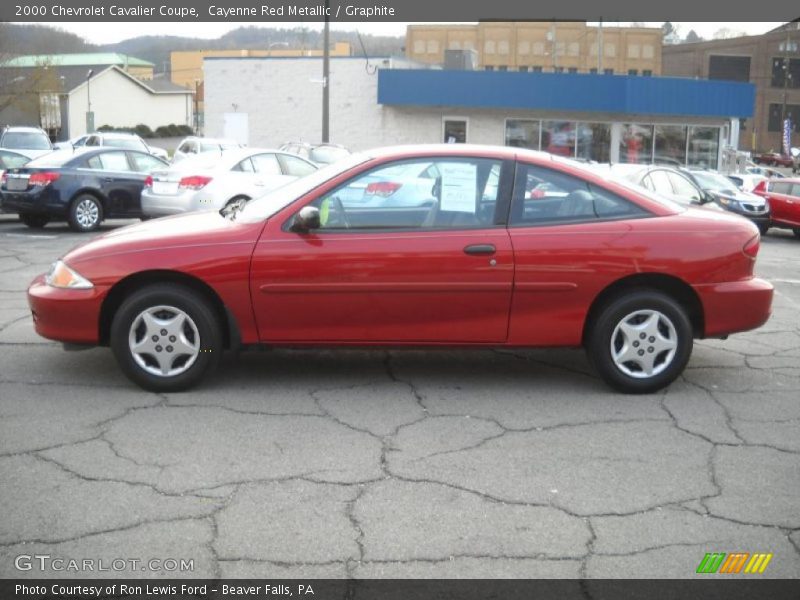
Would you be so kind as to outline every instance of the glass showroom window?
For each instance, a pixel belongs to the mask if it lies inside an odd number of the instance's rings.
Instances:
[[[667,125],[655,125],[655,147],[654,162],[664,164],[669,164],[675,166],[681,166],[686,164],[686,145],[687,127],[683,126]]]
[[[623,163],[651,164],[652,159],[653,135],[653,126],[648,124],[623,124],[619,150],[619,160]]]
[[[541,149],[552,154],[561,156],[570,157],[575,156],[576,123],[571,121],[545,121],[542,126]]]
[[[689,126],[688,161],[688,166],[697,166],[716,169],[718,165],[719,135],[719,127],[695,126]]]
[[[611,124],[606,123],[578,123],[577,148],[577,157],[583,158],[600,162],[609,162],[610,156]]]
[[[505,145],[509,146],[525,148],[539,150],[540,128],[540,121],[536,120],[514,120],[510,119],[506,121],[505,136]]]

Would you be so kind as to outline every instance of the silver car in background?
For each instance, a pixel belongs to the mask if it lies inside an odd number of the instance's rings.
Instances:
[[[141,196],[142,212],[149,217],[157,217],[199,210],[218,210],[237,203],[245,202],[316,170],[316,165],[297,156],[274,150],[256,149],[248,149],[228,152],[221,155],[207,154],[184,160],[165,169],[152,172],[146,181]]]
[[[219,156],[228,151],[239,150],[246,147],[234,140],[217,138],[207,138],[192,136],[183,139],[177,147],[174,153],[172,161],[173,164],[205,154],[209,154]]]

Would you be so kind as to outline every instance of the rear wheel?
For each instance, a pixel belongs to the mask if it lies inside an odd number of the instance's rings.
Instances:
[[[800,228],[793,228],[792,230],[795,237],[799,239],[800,239]]]
[[[20,214],[19,217],[22,222],[29,228],[38,229],[44,228],[49,222],[50,218],[44,215],[26,214]]]
[[[81,232],[88,232],[96,230],[99,226],[103,219],[103,209],[101,203],[96,197],[89,194],[81,194],[72,201],[69,212],[68,221],[70,226],[74,231]]]
[[[133,381],[145,389],[158,392],[172,392],[185,390],[196,384],[218,365],[223,347],[220,323],[209,303],[198,294],[183,286],[166,284],[148,286],[129,297],[115,314],[111,328],[110,345],[123,372]]]
[[[668,385],[677,378],[684,369],[691,354],[693,343],[693,329],[685,309],[666,294],[651,290],[639,290],[620,295],[606,304],[592,323],[587,342],[587,350],[590,358],[601,376],[611,387],[626,393],[648,393],[656,391]]]

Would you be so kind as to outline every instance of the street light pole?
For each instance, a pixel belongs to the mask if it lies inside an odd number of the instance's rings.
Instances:
[[[94,116],[92,112],[91,105],[90,80],[93,74],[93,69],[90,69],[87,74],[87,102],[86,125],[86,133],[94,133]]]
[[[323,58],[322,107],[322,142],[325,143],[329,142],[329,98],[330,76],[330,54],[329,43],[330,31],[329,27],[330,23],[330,19],[328,14],[330,9],[330,0],[325,0],[325,13]]]

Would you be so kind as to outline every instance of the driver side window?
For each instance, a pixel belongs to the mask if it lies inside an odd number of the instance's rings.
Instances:
[[[360,175],[312,203],[320,212],[320,229],[329,231],[362,229],[467,229],[493,226],[502,162],[490,159],[455,157],[444,158],[432,157],[424,160],[418,159],[382,166]]]

